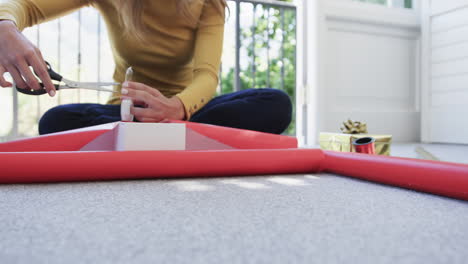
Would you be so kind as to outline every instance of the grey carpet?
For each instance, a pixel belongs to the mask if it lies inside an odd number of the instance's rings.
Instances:
[[[25,185],[0,185],[0,263],[466,263],[468,259],[468,203],[447,198],[414,192],[332,175],[311,175],[173,180],[134,181],[63,184]]]

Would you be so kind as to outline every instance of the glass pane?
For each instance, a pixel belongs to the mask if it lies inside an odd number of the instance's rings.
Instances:
[[[284,8],[274,5],[254,4],[241,1],[240,8],[240,75],[241,89],[256,88],[268,88],[283,89],[291,98],[294,104],[296,84],[296,23],[296,10],[293,8]],[[221,93],[231,92],[235,73],[235,29],[235,17],[231,16],[228,20],[227,25],[225,47],[223,54],[222,85]],[[291,124],[284,134],[295,135],[295,120],[292,120]],[[230,5],[230,13],[235,15],[235,7],[232,2]]]
[[[403,7],[408,8],[413,8],[412,0],[405,0],[405,6]]]
[[[392,1],[393,7],[406,8],[412,8],[412,1],[410,0],[394,0]]]
[[[376,4],[385,5],[393,7],[404,8],[412,8],[413,4],[411,3],[414,1],[410,0],[353,0],[356,1],[369,3]]]
[[[378,4],[385,5],[387,4],[387,0],[354,0],[356,1],[369,3]]]
[[[221,94],[230,93],[234,91],[235,68],[236,58],[235,59],[236,52],[235,47],[236,49],[235,26],[235,22],[236,6],[234,1],[228,2],[229,9],[227,10],[228,18],[226,21],[224,38],[225,38],[222,57],[222,66],[221,73],[220,90],[218,91],[218,95]]]

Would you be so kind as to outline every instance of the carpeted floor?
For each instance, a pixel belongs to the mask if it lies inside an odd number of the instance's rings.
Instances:
[[[318,175],[294,175],[201,179],[165,180],[33,185],[0,185],[0,263],[396,263],[466,263],[468,256],[468,203],[451,199],[370,183],[334,175],[322,174]],[[407,156],[415,155],[411,145],[395,145],[394,155]]]

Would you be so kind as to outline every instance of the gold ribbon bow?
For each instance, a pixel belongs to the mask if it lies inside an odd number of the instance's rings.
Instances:
[[[348,119],[347,121],[343,122],[343,126],[340,128],[343,133],[348,134],[366,134],[368,133],[367,129],[367,125],[365,122],[355,121]]]

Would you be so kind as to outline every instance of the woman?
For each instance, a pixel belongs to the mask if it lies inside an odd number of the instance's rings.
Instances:
[[[92,5],[101,13],[107,25],[116,66],[114,74],[115,82],[124,82],[126,69],[131,65],[134,71],[133,82],[126,82],[120,87],[115,87],[119,93],[109,99],[108,105],[90,104],[80,104],[62,105],[49,110],[41,119],[39,125],[39,134],[45,134],[111,122],[120,121],[120,105],[122,97],[129,97],[137,104],[146,107],[134,107],[130,110],[138,122],[159,122],[166,119],[190,121],[280,134],[285,130],[291,121],[291,103],[289,97],[282,91],[270,89],[250,89],[220,96],[213,99],[218,81],[218,75],[222,50],[226,1],[222,0],[9,0],[0,5],[0,86],[5,87],[13,86],[3,78],[4,73],[9,72],[19,88],[41,89],[29,66],[35,70],[50,96],[54,96],[56,92],[47,72],[41,52],[20,33],[25,28],[55,18],[85,6]]]

